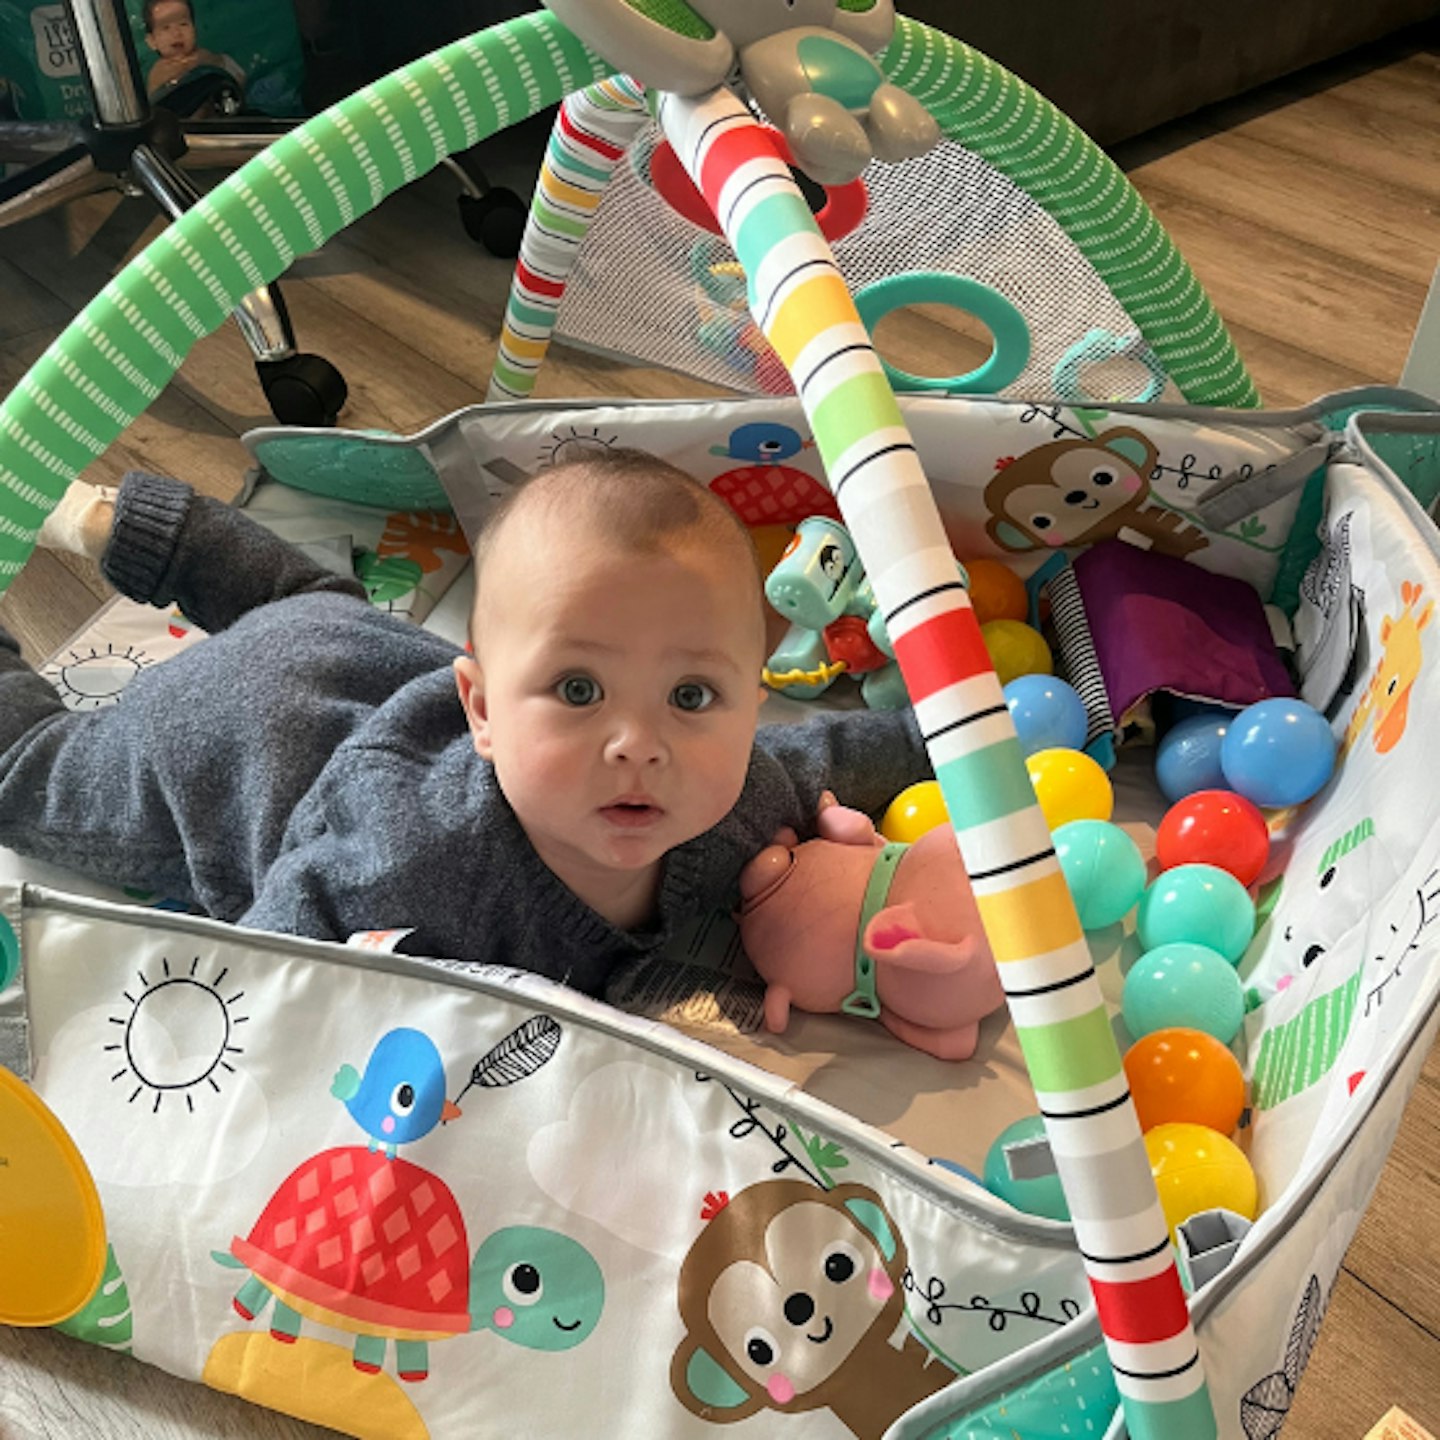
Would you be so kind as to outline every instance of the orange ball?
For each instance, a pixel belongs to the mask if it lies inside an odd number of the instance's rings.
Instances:
[[[979,559],[963,563],[969,578],[969,597],[978,621],[982,625],[997,619],[1026,621],[1029,611],[1028,597],[1024,581],[1004,563],[992,559]]]
[[[1241,1066],[1229,1049],[1210,1034],[1192,1028],[1172,1027],[1154,1031],[1134,1043],[1124,1057],[1124,1067],[1143,1132],[1170,1123],[1200,1124],[1227,1136],[1234,1132],[1245,1104],[1245,1084]]]
[[[786,525],[757,525],[749,528],[760,561],[761,573],[768,576],[782,557],[794,536],[794,527]]]

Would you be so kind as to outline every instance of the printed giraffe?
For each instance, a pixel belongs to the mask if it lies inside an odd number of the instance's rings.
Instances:
[[[1407,581],[1401,585],[1402,612],[1399,618],[1383,617],[1380,629],[1381,657],[1368,687],[1348,725],[1341,753],[1347,753],[1358,740],[1367,722],[1374,720],[1373,741],[1376,752],[1383,755],[1393,749],[1405,732],[1410,695],[1421,668],[1423,655],[1420,633],[1432,619],[1434,600],[1428,600],[1420,608],[1421,586]]]

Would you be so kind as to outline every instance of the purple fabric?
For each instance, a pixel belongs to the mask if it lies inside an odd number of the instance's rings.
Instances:
[[[1191,563],[1114,539],[1096,544],[1073,560],[1073,567],[1112,710],[1121,724],[1134,706],[1156,690],[1243,707],[1265,698],[1295,695],[1294,685],[1276,649],[1259,595],[1247,582],[1206,571]]]

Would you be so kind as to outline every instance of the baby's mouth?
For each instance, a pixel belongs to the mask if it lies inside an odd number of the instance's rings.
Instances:
[[[622,828],[633,829],[643,828],[656,823],[662,818],[664,811],[652,802],[646,799],[626,797],[612,802],[600,808],[600,814],[610,823]]]

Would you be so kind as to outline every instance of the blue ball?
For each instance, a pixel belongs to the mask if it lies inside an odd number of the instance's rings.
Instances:
[[[1279,808],[1304,803],[1326,784],[1334,769],[1338,746],[1327,719],[1312,707],[1297,699],[1270,699],[1250,706],[1234,718],[1220,748],[1220,760],[1226,784],[1262,808]]]
[[[1178,1026],[1201,1030],[1229,1046],[1244,1021],[1244,989],[1234,967],[1221,955],[1203,945],[1175,941],[1147,951],[1132,966],[1125,979],[1122,994],[1122,1012],[1127,1030],[1135,1041],[1155,1031]]]
[[[1098,930],[1122,920],[1140,898],[1146,887],[1147,869],[1138,847],[1126,832],[1110,822],[1084,818],[1059,826],[1053,833],[1054,845],[1083,929]]]
[[[1159,743],[1156,756],[1156,779],[1162,792],[1172,804],[1199,790],[1228,789],[1221,766],[1221,748],[1233,716],[1209,714],[1193,716],[1174,725]]]
[[[1017,1121],[1003,1130],[990,1147],[984,1163],[984,1188],[1024,1213],[1068,1222],[1071,1218],[1058,1175],[1053,1174],[1034,1179],[1017,1180],[1011,1177],[1004,1154],[1006,1145],[1045,1137],[1045,1129],[1042,1117],[1035,1115]]]
[[[1052,748],[1083,749],[1089,728],[1088,715],[1078,694],[1067,682],[1047,674],[1026,674],[1005,685],[1003,693],[1024,754],[1028,756],[1040,750]]]
[[[1256,917],[1254,903],[1245,887],[1229,872],[1208,864],[1191,863],[1174,867],[1161,873],[1141,897],[1136,925],[1141,945],[1146,951],[1174,942],[1192,942],[1218,952],[1232,964],[1238,963],[1253,937]]]

